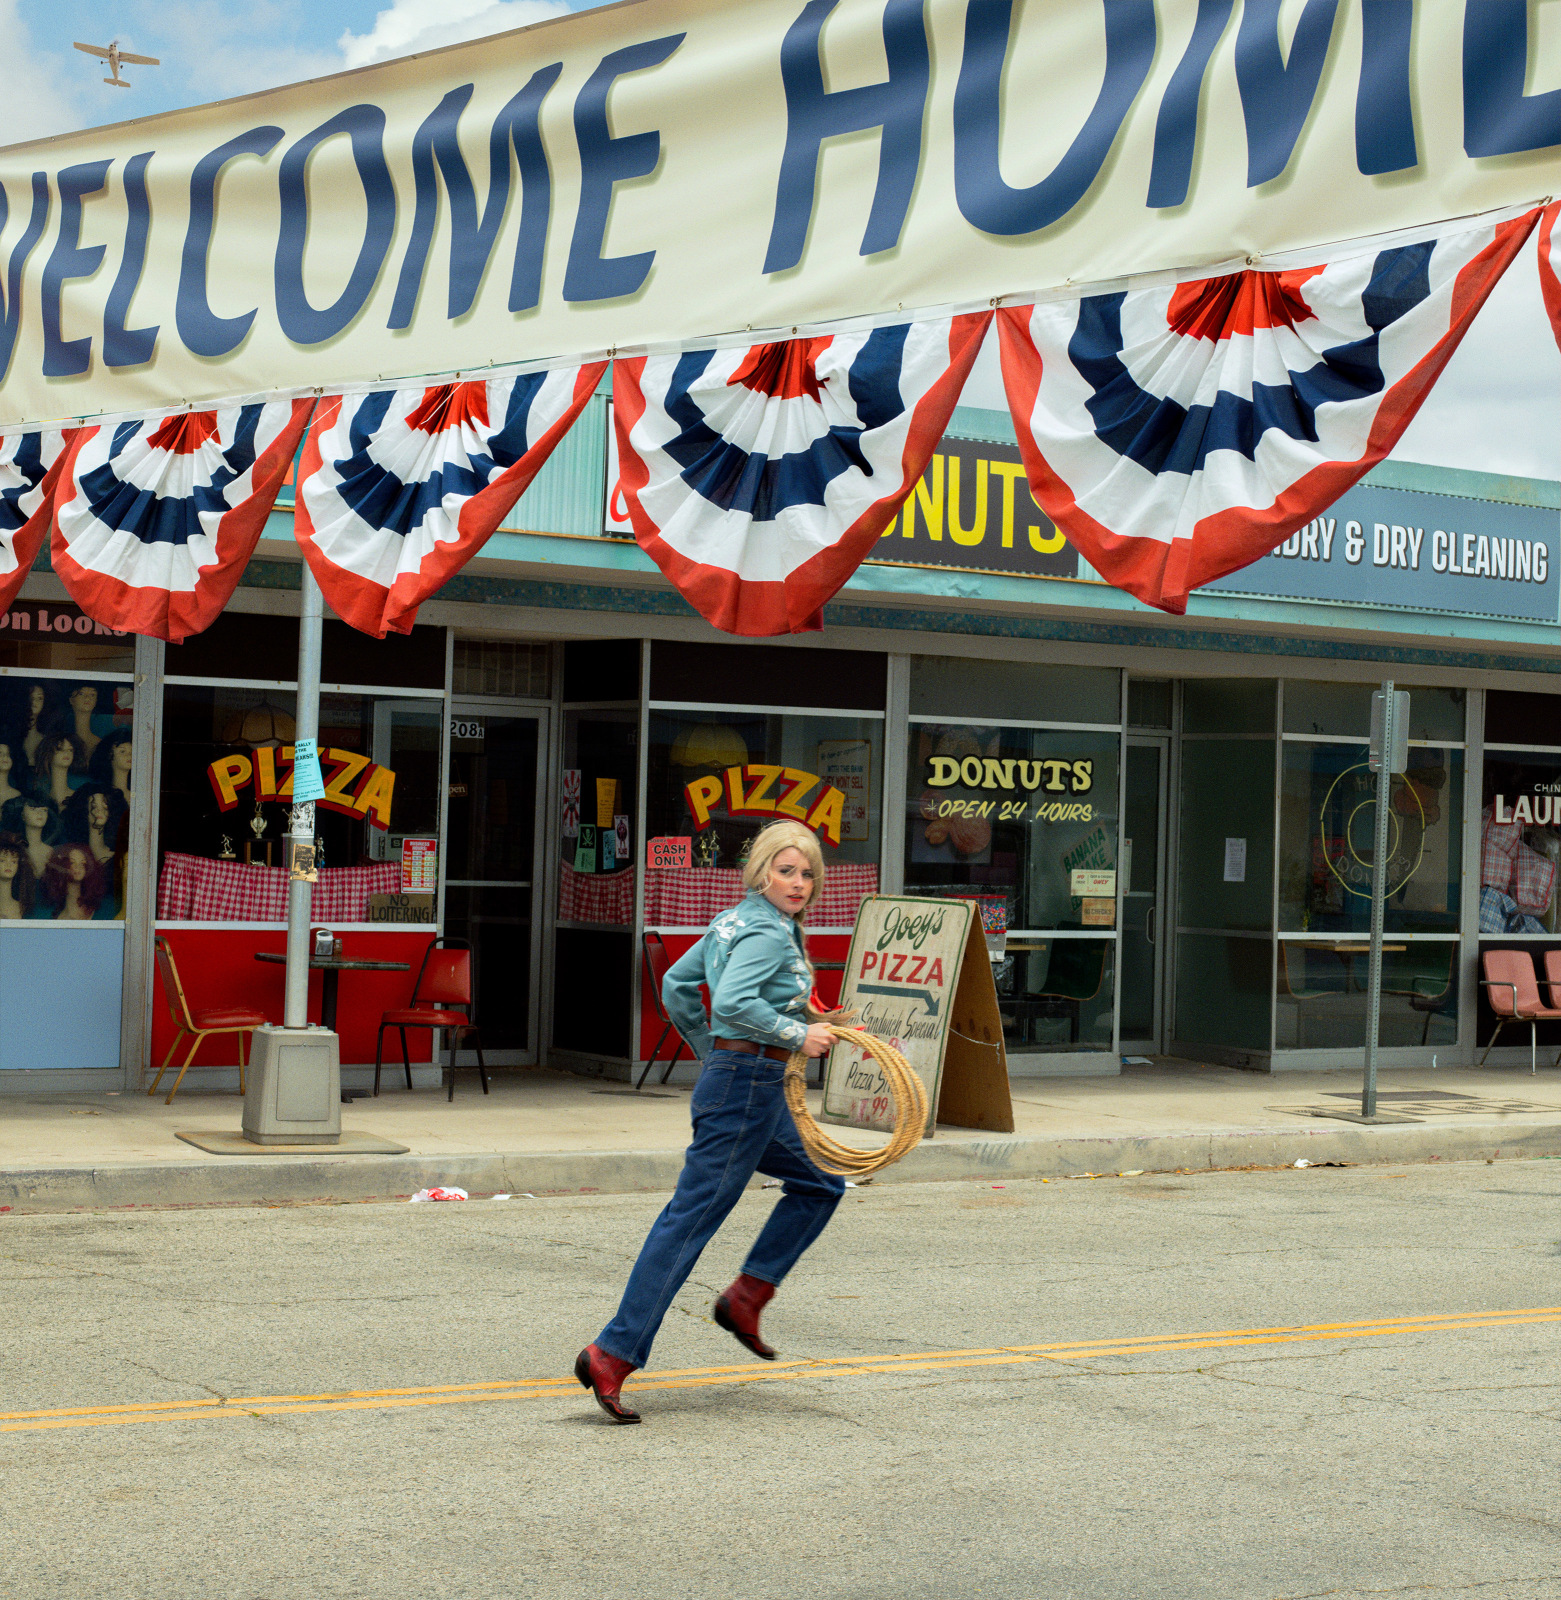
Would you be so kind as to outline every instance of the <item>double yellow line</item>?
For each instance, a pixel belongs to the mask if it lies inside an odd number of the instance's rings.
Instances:
[[[1561,1322],[1561,1307],[1501,1311],[1448,1313],[1347,1323],[1332,1323],[931,1352],[871,1357],[850,1357],[683,1369],[641,1375],[625,1387],[634,1392],[817,1378],[828,1379],[999,1366],[1154,1356],[1173,1352],[1451,1332]],[[195,1421],[277,1415],[542,1399],[585,1398],[573,1379],[541,1378],[466,1384],[158,1402],[0,1413],[0,1432],[115,1426],[135,1423]]]

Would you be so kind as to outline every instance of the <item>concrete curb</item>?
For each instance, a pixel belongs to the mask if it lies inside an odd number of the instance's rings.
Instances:
[[[419,1189],[442,1183],[483,1195],[500,1192],[541,1194],[667,1192],[674,1186],[684,1156],[680,1148],[665,1150],[316,1157],[236,1157],[198,1162],[109,1164],[76,1168],[0,1169],[0,1213],[21,1213],[402,1200]],[[879,1175],[880,1182],[980,1180],[1291,1165],[1298,1159],[1354,1165],[1561,1156],[1561,1122],[1516,1124],[1502,1119],[1469,1119],[1458,1123],[1361,1125],[1321,1122],[1280,1129],[1218,1130],[1121,1136],[936,1140],[919,1145],[903,1162]]]

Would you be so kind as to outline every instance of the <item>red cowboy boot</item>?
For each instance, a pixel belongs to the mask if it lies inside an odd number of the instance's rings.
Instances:
[[[775,1293],[775,1285],[744,1273],[714,1302],[713,1317],[717,1324],[734,1335],[744,1346],[764,1360],[775,1360],[778,1353],[759,1336],[759,1314]]]
[[[640,1414],[621,1403],[620,1392],[623,1382],[636,1369],[631,1363],[604,1352],[594,1342],[580,1352],[575,1365],[575,1376],[582,1386],[592,1391],[597,1402],[615,1423],[626,1424],[641,1422]]]

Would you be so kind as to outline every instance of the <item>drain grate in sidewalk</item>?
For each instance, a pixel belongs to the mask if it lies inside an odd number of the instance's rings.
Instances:
[[[1393,1110],[1411,1117],[1494,1116],[1522,1114],[1561,1114],[1561,1105],[1517,1099],[1504,1099],[1440,1090],[1402,1090],[1378,1093],[1378,1105],[1392,1104]],[[1311,1118],[1337,1116],[1342,1108],[1335,1104],[1310,1104],[1306,1105],[1273,1105],[1266,1108],[1286,1114]],[[1328,1091],[1323,1100],[1359,1104],[1360,1091]]]

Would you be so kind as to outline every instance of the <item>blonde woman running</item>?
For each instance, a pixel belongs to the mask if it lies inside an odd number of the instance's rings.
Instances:
[[[760,1358],[772,1361],[777,1353],[759,1337],[759,1314],[796,1261],[823,1230],[843,1196],[844,1181],[813,1166],[803,1148],[783,1097],[784,1064],[795,1049],[815,1058],[826,1053],[834,1038],[826,1026],[808,1020],[812,975],[801,938],[805,914],[823,888],[824,864],[815,834],[795,821],[776,821],[757,834],[744,872],[745,900],[713,920],[702,939],[668,970],[661,991],[668,1013],[704,1065],[690,1102],[694,1133],[676,1189],[642,1246],[615,1317],[577,1359],[575,1375],[616,1423],[638,1423],[640,1415],[623,1404],[619,1391],[628,1374],[645,1366],[663,1315],[756,1170],[782,1180],[782,1194],[735,1281],[714,1303],[713,1318]],[[700,984],[711,992],[710,1024],[706,1024]]]

